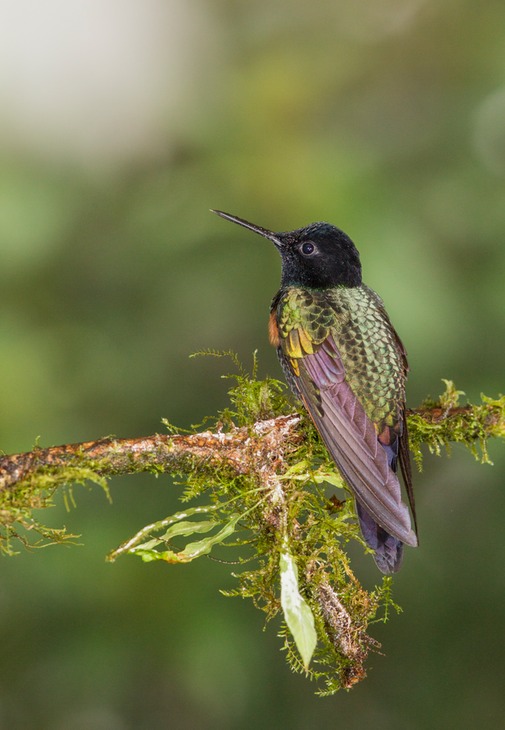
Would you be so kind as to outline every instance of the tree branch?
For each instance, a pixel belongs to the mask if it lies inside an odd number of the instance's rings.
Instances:
[[[176,472],[200,465],[210,469],[227,467],[239,474],[249,473],[253,465],[267,460],[271,462],[275,454],[282,454],[288,442],[293,443],[302,437],[296,430],[301,417],[294,414],[256,422],[252,427],[237,427],[225,432],[219,429],[186,435],[156,435],[131,439],[106,438],[94,441],[43,448],[36,447],[32,451],[0,457],[0,492],[14,487],[20,483],[28,481],[39,473],[57,473],[58,469],[73,467],[89,468],[101,476],[123,475],[141,472]]]
[[[251,426],[233,427],[225,432],[219,428],[188,435],[155,435],[130,439],[105,438],[94,441],[43,448],[35,447],[32,451],[0,457],[0,492],[32,479],[39,473],[56,473],[58,469],[70,467],[88,467],[101,476],[123,475],[141,472],[164,472],[185,471],[189,461],[194,466],[199,464],[208,468],[227,466],[239,474],[249,473],[253,464],[276,453],[281,456],[286,445],[299,441],[303,436],[299,429],[301,417],[296,414],[258,421]],[[463,442],[468,445],[493,437],[505,437],[505,425],[504,406],[502,402],[489,400],[482,405],[472,405],[445,407],[438,404],[408,410],[409,429],[413,445],[424,442],[432,445],[453,442]]]

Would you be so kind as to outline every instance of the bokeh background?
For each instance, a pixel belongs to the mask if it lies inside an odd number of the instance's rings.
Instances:
[[[160,431],[162,416],[184,427],[227,405],[226,362],[187,357],[202,348],[234,349],[247,364],[258,348],[261,374],[281,375],[266,335],[267,307],[280,279],[277,254],[266,242],[209,214],[215,206],[279,231],[326,219],[345,229],[360,247],[366,282],[381,293],[410,355],[409,405],[442,391],[441,377],[450,378],[473,399],[503,391],[505,230],[505,4],[464,0],[153,0],[5,0],[0,6],[0,446],[6,453],[30,449],[38,435],[43,445],[92,439],[103,435],[134,436]],[[179,490],[168,478],[132,477],[112,481],[112,506],[98,489],[75,489],[77,508],[66,512],[62,499],[45,519],[81,535],[81,547],[51,547],[0,560],[0,729],[107,730],[210,728],[448,728],[501,728],[504,714],[504,569],[505,460],[503,443],[489,445],[494,467],[478,465],[464,449],[455,449],[451,459],[428,457],[416,484],[422,547],[408,553],[394,593],[405,612],[375,630],[385,654],[372,657],[368,679],[350,692],[319,700],[312,685],[287,670],[273,623],[264,630],[263,616],[244,600],[223,598],[218,591],[235,585],[228,566],[207,560],[185,567],[143,565],[131,558],[105,565],[104,554],[143,525],[174,511]],[[356,566],[368,584],[377,578],[371,559]]]

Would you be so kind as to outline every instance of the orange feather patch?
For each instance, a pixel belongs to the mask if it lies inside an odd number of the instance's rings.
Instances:
[[[280,340],[279,329],[277,324],[277,320],[275,310],[270,313],[268,328],[269,336],[269,340],[271,344],[275,347],[280,347]]]

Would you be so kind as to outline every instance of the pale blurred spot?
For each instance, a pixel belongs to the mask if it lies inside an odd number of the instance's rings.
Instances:
[[[500,176],[505,175],[505,86],[490,94],[482,103],[475,114],[473,134],[474,148],[480,160],[488,170]]]
[[[41,3],[31,0],[11,0],[2,4],[0,14],[0,149],[38,155],[45,159],[90,166],[110,166],[155,153],[161,147],[166,150],[170,133],[182,119],[188,99],[209,69],[209,48],[216,34],[210,29],[205,3],[180,0],[48,0]]]

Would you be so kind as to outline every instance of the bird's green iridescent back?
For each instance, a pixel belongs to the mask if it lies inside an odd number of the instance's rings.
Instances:
[[[318,347],[328,336],[332,336],[338,349],[346,374],[346,379],[355,395],[363,406],[368,417],[381,432],[383,426],[395,426],[401,417],[405,396],[405,385],[407,365],[404,349],[392,326],[379,296],[365,285],[354,287],[339,287],[321,290],[292,287],[281,290],[273,303],[272,315],[276,317],[277,343],[289,360],[294,373],[298,374],[298,360],[316,351]]]

